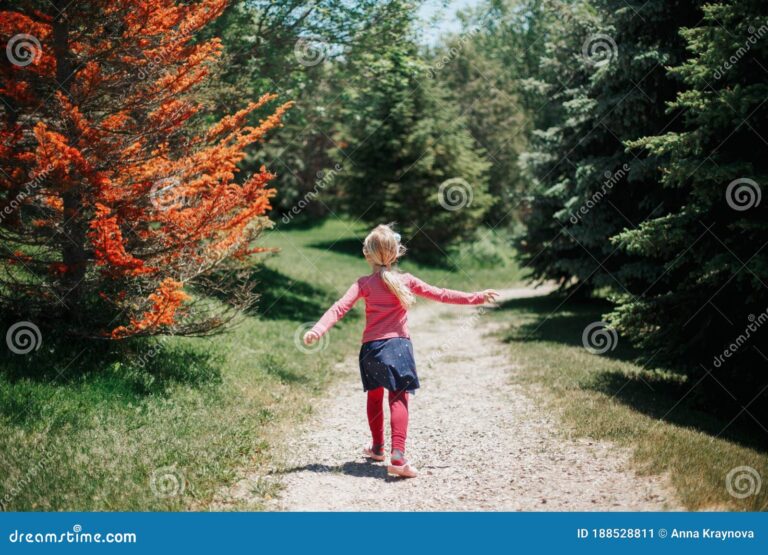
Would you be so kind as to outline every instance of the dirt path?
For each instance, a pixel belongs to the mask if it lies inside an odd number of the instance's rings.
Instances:
[[[422,387],[412,399],[407,455],[422,474],[414,481],[387,477],[385,465],[365,462],[359,451],[370,440],[365,414],[365,400],[354,355],[341,370],[345,376],[333,388],[314,420],[285,441],[284,468],[272,474],[283,486],[280,496],[267,507],[271,510],[326,511],[413,510],[659,510],[678,508],[662,478],[639,477],[628,468],[628,454],[608,443],[585,440],[568,440],[557,429],[556,419],[539,408],[521,387],[510,384],[509,375],[519,370],[503,353],[505,347],[487,335],[492,325],[475,308],[448,306],[421,300],[409,317]],[[519,289],[504,291],[505,298],[539,295],[543,290]],[[239,491],[248,491],[241,482]]]

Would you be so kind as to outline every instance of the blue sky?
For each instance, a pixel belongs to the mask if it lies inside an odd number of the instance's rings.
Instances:
[[[424,25],[421,37],[422,41],[427,44],[434,44],[442,33],[455,32],[460,30],[460,24],[455,12],[459,10],[479,4],[481,0],[427,0],[420,10],[419,15],[423,20],[427,21],[431,18],[437,16],[437,20],[435,23]]]

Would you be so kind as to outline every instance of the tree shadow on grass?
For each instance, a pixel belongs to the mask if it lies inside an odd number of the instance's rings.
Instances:
[[[259,299],[256,305],[251,309],[253,313],[264,319],[302,321],[322,314],[333,299],[328,293],[306,282],[293,279],[273,269],[263,265],[258,265],[250,278],[258,282]]]
[[[654,354],[634,349],[627,338],[619,336],[615,348],[600,355],[618,361],[635,363],[639,368],[632,374],[619,367],[614,371],[602,371],[590,374],[589,378],[578,383],[580,388],[601,393],[645,415],[679,426],[693,428],[714,437],[719,437],[764,452],[768,451],[768,434],[742,408],[723,392],[724,397],[716,403],[702,393],[708,377],[694,387],[701,376],[690,377],[681,369],[664,367],[661,362],[654,360]],[[583,337],[584,331],[590,324],[603,320],[603,315],[611,309],[611,304],[604,300],[570,299],[559,293],[544,296],[514,299],[502,303],[499,310],[516,312],[525,322],[506,331],[501,338],[506,342],[549,342],[584,349]]]
[[[711,398],[706,398],[698,394],[697,390],[703,384],[693,387],[692,383],[683,383],[673,382],[660,376],[656,379],[646,377],[629,376],[615,372],[599,372],[589,382],[581,384],[583,388],[601,393],[653,419],[670,423],[685,428],[692,428],[716,438],[721,438],[764,453],[768,453],[768,434],[736,403],[729,398],[722,400],[714,414],[706,408],[712,404]]]
[[[293,279],[286,275],[263,264],[258,264],[248,271],[222,272],[215,276],[216,288],[200,288],[200,293],[219,300],[226,303],[237,297],[237,292],[242,291],[245,286],[253,286],[258,296],[257,300],[247,309],[247,313],[269,320],[281,320],[302,321],[321,314],[334,299],[330,294],[306,282]]]
[[[279,379],[282,383],[299,384],[310,384],[312,381],[308,376],[290,369],[288,362],[283,354],[266,353],[259,361],[259,366],[266,373]]]
[[[6,352],[0,353],[0,414],[16,413],[20,404],[28,406],[28,401],[41,400],[57,388],[73,388],[83,392],[87,390],[100,392],[104,399],[117,398],[128,400],[149,395],[165,395],[174,385],[204,386],[221,382],[221,361],[205,349],[191,345],[183,345],[166,336],[154,338],[138,338],[117,342],[98,340],[77,340],[70,337],[57,338],[52,330],[43,330],[44,343],[39,349],[23,355]]]
[[[285,232],[298,231],[308,231],[322,227],[328,219],[328,216],[307,215],[305,218],[303,215],[291,217],[291,213],[283,213],[279,210],[273,210],[269,217],[273,221],[278,223],[280,230]],[[287,215],[290,219],[288,223],[282,223],[280,220]]]
[[[113,353],[84,353],[78,358],[69,351],[66,356],[55,349],[39,357],[30,356],[25,363],[11,362],[6,358],[0,359],[0,418],[10,426],[17,426],[26,429],[42,426],[49,431],[71,429],[92,425],[94,417],[106,408],[110,412],[128,411],[132,413],[140,410],[146,400],[155,397],[169,398],[179,385],[204,389],[221,383],[221,367],[206,353],[184,348],[161,348],[153,347],[129,357],[118,357]]]
[[[498,309],[513,311],[529,317],[528,321],[507,331],[502,338],[505,342],[521,342],[544,341],[584,348],[583,336],[588,325],[603,321],[603,315],[610,310],[611,306],[607,301],[587,299],[568,299],[560,293],[543,296],[514,299],[502,303]],[[606,351],[603,356],[625,361],[642,361],[642,353],[630,347],[627,340],[619,339],[611,342],[612,347]],[[592,344],[597,347],[601,345]]]
[[[346,238],[338,240],[317,242],[309,244],[308,247],[324,251],[329,251],[338,254],[353,256],[356,258],[361,258],[362,256],[363,238]]]

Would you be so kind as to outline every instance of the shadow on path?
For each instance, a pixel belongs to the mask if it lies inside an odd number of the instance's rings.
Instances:
[[[290,468],[283,470],[272,472],[272,474],[281,475],[305,472],[311,472],[320,474],[327,473],[339,473],[351,476],[370,478],[379,478],[389,480],[397,480],[398,478],[388,476],[386,466],[367,462],[354,461],[350,461],[339,465],[309,464]]]

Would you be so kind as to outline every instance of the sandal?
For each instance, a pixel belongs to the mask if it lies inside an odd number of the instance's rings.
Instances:
[[[364,448],[362,452],[365,457],[374,461],[381,462],[385,460],[385,458],[383,446],[381,446],[378,453],[376,451],[374,447],[368,448]]]
[[[412,466],[407,462],[403,462],[405,463],[400,465],[390,464],[388,465],[387,470],[388,474],[397,476],[405,478],[413,478],[417,477],[418,473],[417,469]]]

